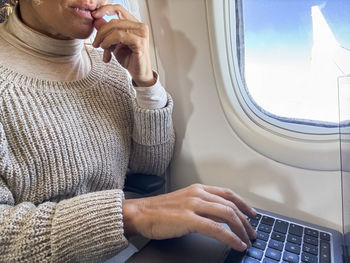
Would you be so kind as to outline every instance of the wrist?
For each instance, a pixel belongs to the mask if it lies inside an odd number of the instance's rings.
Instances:
[[[135,87],[150,87],[154,85],[157,81],[157,75],[152,70],[152,72],[145,77],[144,77],[137,79],[133,79],[132,82]]]
[[[137,199],[132,199],[128,200],[123,200],[122,210],[123,216],[124,234],[126,238],[129,238],[133,236],[138,234],[137,231],[135,220],[137,216],[138,212],[137,213],[138,210]]]

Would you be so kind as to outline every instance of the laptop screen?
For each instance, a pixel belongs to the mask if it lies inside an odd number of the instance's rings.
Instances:
[[[338,80],[339,102],[340,140],[340,149],[342,181],[343,210],[343,227],[345,242],[346,247],[347,245],[347,255],[350,256],[350,189],[350,75],[348,76],[340,77]]]

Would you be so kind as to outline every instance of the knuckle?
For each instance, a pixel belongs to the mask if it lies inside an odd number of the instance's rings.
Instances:
[[[220,224],[214,221],[212,221],[209,223],[209,227],[214,230],[216,231],[214,232],[221,233],[225,231],[224,227]]]
[[[193,184],[189,187],[194,188],[200,188],[203,186],[201,184],[197,183]]]
[[[109,23],[115,26],[119,23],[118,19],[111,19]]]
[[[234,195],[232,190],[228,188],[223,188],[223,191],[225,195],[232,196]]]
[[[229,207],[230,206],[225,206],[225,214],[230,218],[236,218],[236,214],[233,208]]]
[[[189,206],[192,210],[200,205],[200,199],[199,199],[195,197],[190,197],[192,198],[189,198],[188,202],[187,202]]]
[[[239,209],[237,207],[234,203],[231,203],[230,206],[233,210],[235,213],[239,213]]]
[[[149,31],[149,29],[148,25],[147,25],[143,23],[139,23],[139,25],[140,29],[143,34],[144,35],[148,35]]]
[[[231,213],[232,220],[236,222],[236,224],[240,224],[239,225],[243,224],[243,222],[241,218],[237,212],[236,210],[235,212],[235,210],[231,208],[232,210],[232,215]]]
[[[202,191],[202,186],[199,184],[192,184],[189,188],[189,190],[191,194],[192,195],[196,196],[200,196]]]

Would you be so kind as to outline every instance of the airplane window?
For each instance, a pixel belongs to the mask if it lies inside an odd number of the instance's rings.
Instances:
[[[206,4],[208,32],[215,84],[223,111],[230,126],[243,142],[256,151],[267,157],[280,163],[306,169],[325,171],[339,171],[339,137],[338,90],[343,88],[342,77],[350,73],[350,33],[349,0],[225,0],[221,1],[205,0]]]
[[[113,0],[112,2],[115,4],[120,4],[124,6],[125,8],[129,8],[129,5],[128,0]]]
[[[287,122],[308,124],[318,126],[336,126],[339,120],[338,111],[338,77],[350,74],[350,15],[350,0],[344,0],[243,0],[236,0],[237,47],[238,61],[240,72],[246,93],[257,109],[270,117]]]
[[[114,4],[119,4],[123,6],[123,7],[129,11],[130,11],[130,8],[128,0],[112,0],[114,1],[109,1],[112,2]],[[114,19],[118,17],[116,16],[106,16],[105,19],[107,21],[111,21],[109,20]]]

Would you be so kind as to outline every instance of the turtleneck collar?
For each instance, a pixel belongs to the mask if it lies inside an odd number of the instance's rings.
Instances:
[[[49,37],[32,29],[24,24],[20,19],[18,15],[19,11],[17,7],[14,14],[10,16],[7,22],[7,28],[8,32],[17,38],[28,51],[33,51],[42,55],[53,57],[71,56],[80,55],[85,41],[79,39],[67,40],[60,40]]]

